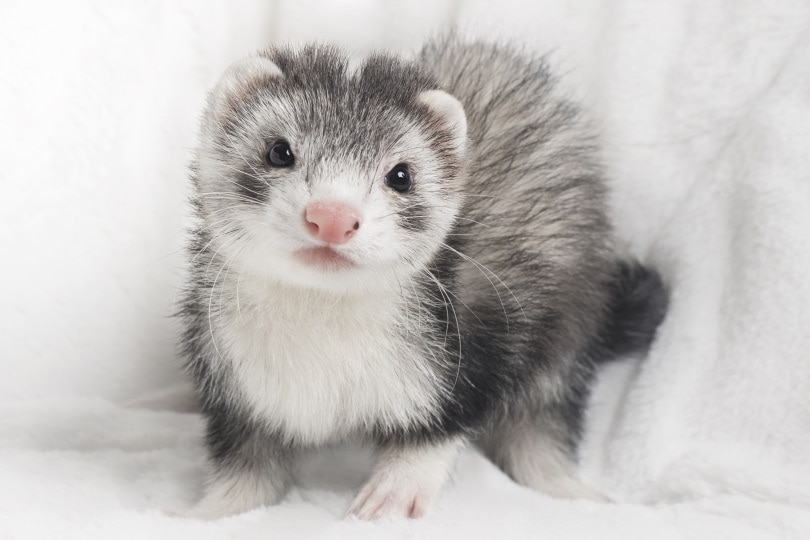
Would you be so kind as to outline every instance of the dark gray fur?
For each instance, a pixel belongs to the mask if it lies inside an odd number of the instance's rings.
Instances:
[[[369,59],[358,74],[348,74],[346,57],[332,48],[271,49],[263,53],[283,71],[283,80],[263,80],[232,104],[215,145],[218,159],[228,163],[244,204],[261,204],[284,179],[285,170],[267,170],[265,183],[252,178],[268,140],[244,138],[246,133],[261,132],[252,112],[271,96],[284,96],[299,117],[295,128],[322,141],[309,157],[307,179],[334,163],[348,160],[373,169],[376,157],[412,124],[424,127],[447,180],[446,192],[460,189],[465,198],[452,230],[445,238],[430,238],[430,209],[442,206],[442,199],[415,190],[398,202],[398,223],[426,245],[433,241],[434,257],[412,277],[421,302],[408,304],[432,321],[421,339],[432,353],[443,355],[442,362],[426,362],[447,391],[438,407],[415,423],[394,426],[381,421],[358,435],[383,446],[428,444],[454,436],[474,439],[519,482],[535,483],[515,460],[526,437],[545,441],[536,446],[574,461],[590,384],[597,362],[648,347],[666,310],[667,294],[656,273],[616,257],[606,206],[605,187],[594,136],[575,104],[560,95],[544,60],[500,46],[478,43],[467,45],[450,38],[428,45],[413,62],[382,54]],[[217,253],[218,241],[205,226],[219,207],[197,195],[192,201],[203,223],[192,235],[189,253],[193,259],[182,312],[187,365],[202,399],[208,424],[208,444],[216,475],[257,465],[257,460],[279,463],[301,446],[254,416],[233,381],[228,363],[212,342],[210,297],[226,262]],[[421,91],[443,88],[463,104],[468,121],[469,151],[463,162],[454,155],[446,132],[426,108],[414,102]],[[236,239],[242,232],[234,224],[225,234]],[[192,177],[199,189],[195,164]]]

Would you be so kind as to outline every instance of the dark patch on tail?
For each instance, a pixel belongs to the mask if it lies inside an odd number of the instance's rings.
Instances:
[[[645,353],[649,348],[654,338],[658,327],[666,315],[669,302],[669,291],[656,271],[646,267],[637,262],[620,261],[617,266],[608,307],[608,312],[601,332],[589,352],[591,359],[597,362],[603,362],[631,353]]]

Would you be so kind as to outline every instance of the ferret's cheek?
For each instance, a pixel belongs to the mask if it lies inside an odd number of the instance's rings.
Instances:
[[[304,208],[306,199],[274,186],[270,188],[268,200],[260,207],[261,221],[265,226],[279,231],[296,238],[305,234]]]
[[[347,252],[353,254],[361,265],[374,266],[380,264],[389,264],[397,260],[402,249],[403,240],[397,227],[391,223],[390,215],[385,221],[371,217],[362,224],[356,236],[349,242],[345,246]]]

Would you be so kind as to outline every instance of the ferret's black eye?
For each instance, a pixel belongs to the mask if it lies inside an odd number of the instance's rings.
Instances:
[[[408,191],[412,184],[411,176],[408,165],[404,163],[399,163],[385,176],[385,184],[400,193]]]
[[[266,160],[269,165],[276,167],[289,167],[293,165],[295,159],[288,143],[284,141],[278,141],[271,147],[266,156]]]

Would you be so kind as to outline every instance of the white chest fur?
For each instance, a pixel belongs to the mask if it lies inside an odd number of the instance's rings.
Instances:
[[[413,321],[403,320],[396,304],[399,300],[384,297],[339,297],[311,291],[248,284],[243,281],[240,285],[240,303],[232,302],[216,323],[218,348],[227,350],[227,356],[233,364],[237,385],[258,418],[303,443],[314,444],[340,438],[375,425],[408,425],[436,408],[439,390],[434,373],[418,351],[419,338],[414,334],[411,340],[403,338],[402,329]]]

